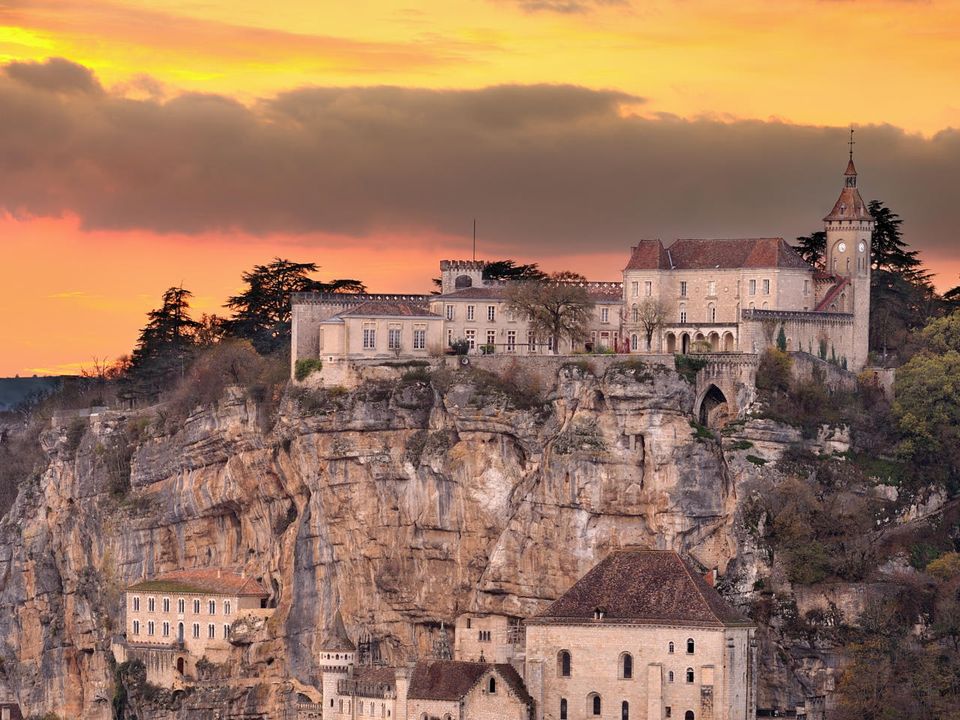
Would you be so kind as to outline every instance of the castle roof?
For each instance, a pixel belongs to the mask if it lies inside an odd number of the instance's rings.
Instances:
[[[533,702],[516,670],[510,664],[498,664],[458,661],[419,662],[413,671],[407,698],[423,700],[457,701],[465,697],[487,672],[493,669],[524,703],[531,704]]]
[[[781,238],[736,238],[732,239],[678,239],[668,248],[664,248],[660,240],[644,240],[634,246],[626,270],[647,270],[651,269],[674,270],[705,269],[766,268],[783,268],[810,269],[809,264],[805,262],[793,248]]]
[[[439,316],[429,311],[425,304],[411,301],[369,301],[339,313],[338,316],[343,317],[351,316],[356,317],[414,317],[439,318]]]
[[[750,626],[750,622],[727,604],[713,588],[674,551],[650,550],[627,550],[614,552],[591,570],[542,613],[527,622],[535,624],[578,624],[583,622],[647,624],[675,624],[705,627]],[[602,619],[595,619],[598,610],[602,611]]]
[[[844,173],[845,183],[839,197],[830,213],[824,217],[824,221],[869,221],[873,219],[856,186],[857,172],[851,155]]]
[[[321,643],[320,650],[327,652],[356,652],[356,645],[351,641],[347,633],[339,608],[335,614],[329,626],[325,627]]]
[[[150,580],[143,581],[129,587],[127,592],[162,592],[204,594],[231,596],[244,596],[267,597],[269,594],[257,580],[234,572],[220,569],[192,569],[175,571],[162,574]]]
[[[435,299],[444,300],[487,300],[504,301],[507,287],[507,283],[501,284],[466,288],[435,296]],[[622,301],[622,283],[614,281],[604,282],[587,281],[581,284],[586,290],[588,295],[592,301],[599,303]]]

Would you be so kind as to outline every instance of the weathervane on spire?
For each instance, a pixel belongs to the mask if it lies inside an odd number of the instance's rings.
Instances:
[[[850,139],[848,143],[849,147],[849,157],[852,162],[853,156],[853,146],[856,144],[854,140],[854,129],[851,125],[850,132]]]

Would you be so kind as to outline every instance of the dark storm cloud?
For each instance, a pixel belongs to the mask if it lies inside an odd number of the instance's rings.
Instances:
[[[516,6],[524,12],[533,13],[581,14],[593,11],[603,7],[616,6],[629,6],[628,0],[495,0],[501,3],[508,3]]]
[[[95,94],[102,92],[101,86],[91,71],[86,67],[62,58],[50,58],[42,62],[13,62],[4,66],[5,73],[12,79],[39,89],[55,92],[77,92]]]
[[[63,93],[57,84],[25,83],[9,68],[0,81],[0,160],[0,209],[19,215],[78,214],[85,227],[193,233],[235,229],[255,234],[327,232],[363,236],[381,231],[467,234],[472,218],[478,217],[484,241],[526,256],[622,250],[639,237],[796,235],[817,229],[839,193],[846,156],[846,130],[749,121],[733,122],[628,117],[622,111],[625,106],[641,106],[642,100],[622,93],[563,86],[496,87],[475,91],[390,88],[302,89],[264,100],[252,108],[216,95],[184,95],[168,101],[122,99],[109,93]],[[882,199],[903,216],[909,240],[922,249],[956,252],[956,229],[960,224],[960,133],[947,130],[928,140],[888,126],[862,127],[856,138],[864,197]]]

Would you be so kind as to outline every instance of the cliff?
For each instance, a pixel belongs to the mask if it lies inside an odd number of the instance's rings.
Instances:
[[[563,366],[551,388],[520,377],[508,381],[481,371],[411,370],[393,380],[368,381],[354,391],[300,387],[288,391],[275,418],[235,388],[214,407],[198,409],[183,420],[166,416],[163,406],[135,413],[110,412],[57,423],[41,437],[50,463],[39,479],[24,488],[0,526],[0,681],[31,714],[52,711],[62,717],[109,718],[116,690],[109,641],[122,630],[122,589],[145,577],[177,568],[225,566],[262,578],[276,613],[267,623],[244,634],[220,682],[208,681],[202,691],[146,701],[138,695],[139,718],[173,718],[212,708],[273,713],[300,687],[319,684],[314,658],[322,632],[339,607],[350,632],[375,634],[392,661],[426,653],[441,623],[451,626],[459,612],[477,609],[525,616],[541,609],[614,548],[636,545],[684,550],[706,568],[727,572],[726,593],[743,605],[769,567],[740,521],[744,484],[754,480],[759,467],[692,424],[693,386],[670,369],[638,364],[613,364],[598,378],[587,364]],[[766,646],[760,701],[798,696],[798,681],[771,641]],[[779,442],[770,427],[755,430],[774,456]],[[831,662],[820,658],[816,673]]]

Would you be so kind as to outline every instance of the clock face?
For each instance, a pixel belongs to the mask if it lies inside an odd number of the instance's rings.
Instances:
[[[840,242],[838,245],[838,251],[842,253],[846,251],[846,246],[845,242]]]
[[[858,246],[859,252],[864,252],[866,247],[865,242],[861,241]]]

